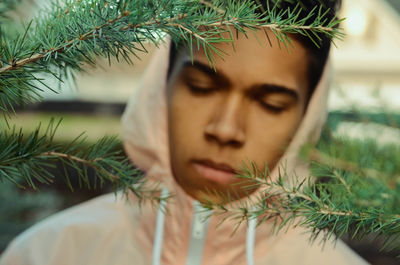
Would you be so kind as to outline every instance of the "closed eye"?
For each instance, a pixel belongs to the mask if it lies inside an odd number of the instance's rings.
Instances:
[[[273,85],[268,85],[264,84],[259,86],[255,86],[248,91],[250,97],[259,103],[261,107],[276,114],[278,114],[288,109],[292,106],[296,104],[298,100],[298,95],[294,90],[288,89],[284,87]]]
[[[257,99],[261,106],[267,110],[277,114],[282,112],[290,108],[292,104],[292,102],[284,100],[278,101],[280,100],[276,100],[266,99],[268,100],[262,99]]]
[[[217,90],[216,88],[209,86],[204,86],[200,84],[196,84],[190,83],[188,84],[186,84],[190,91],[195,94],[200,94],[204,95],[209,94]]]
[[[271,104],[263,101],[259,101],[262,107],[266,109],[275,113],[280,113],[287,109],[288,107],[288,106],[281,104]]]

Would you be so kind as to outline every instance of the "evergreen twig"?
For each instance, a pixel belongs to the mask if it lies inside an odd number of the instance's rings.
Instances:
[[[95,56],[120,57],[131,63],[130,54],[138,56],[140,52],[147,52],[142,43],[150,41],[158,45],[167,33],[175,42],[186,41],[203,47],[211,63],[213,63],[215,54],[221,57],[224,53],[215,47],[214,43],[232,41],[221,36],[230,25],[241,31],[246,29],[269,28],[287,47],[289,39],[286,34],[297,33],[315,38],[316,33],[324,33],[333,38],[340,38],[343,33],[337,26],[340,20],[325,21],[322,12],[313,22],[296,18],[300,9],[279,11],[274,6],[264,17],[254,11],[259,7],[247,1],[225,1],[219,0],[211,1],[199,0],[181,1],[161,0],[157,1],[131,0],[112,1],[102,0],[84,1],[70,0],[63,4],[56,4],[41,18],[36,18],[31,26],[27,26],[24,34],[16,35],[14,39],[7,38],[5,32],[0,32],[0,106],[0,110],[7,112],[13,111],[13,106],[38,100],[39,84],[46,85],[44,80],[37,77],[37,73],[49,73],[61,80],[72,70],[82,71],[83,63],[95,65]],[[315,8],[310,13],[310,17],[318,12]]]
[[[68,169],[73,169],[79,179],[80,185],[89,188],[99,185],[101,188],[106,181],[112,183],[116,189],[121,188],[125,190],[131,189],[136,184],[140,184],[142,180],[140,172],[134,168],[119,148],[120,142],[114,137],[104,137],[92,145],[88,145],[82,136],[78,137],[71,142],[63,144],[54,142],[53,138],[59,123],[57,124],[51,121],[45,133],[40,131],[40,126],[33,132],[27,135],[15,129],[0,132],[0,181],[9,180],[24,188],[23,182],[36,189],[38,183],[52,183],[56,176],[48,170],[55,167],[58,162],[63,172],[58,172],[60,176],[64,176],[66,182],[72,190],[73,188],[69,178]],[[96,177],[93,184],[89,179],[88,174],[89,168],[95,169]]]
[[[373,141],[363,141],[340,139],[331,139],[329,144],[321,142],[317,149],[306,149],[305,156],[312,159],[312,178],[301,181],[281,170],[278,180],[271,180],[268,171],[263,172],[253,164],[249,168],[245,168],[239,178],[250,179],[259,187],[260,193],[254,201],[246,201],[239,205],[235,204],[221,205],[209,202],[203,206],[217,214],[242,222],[256,217],[260,224],[266,221],[272,221],[277,231],[286,228],[290,225],[301,226],[309,229],[313,232],[311,237],[315,238],[319,233],[325,233],[324,239],[335,238],[347,234],[352,238],[361,239],[370,234],[383,238],[386,242],[383,248],[387,250],[399,250],[400,246],[398,240],[400,232],[400,182],[397,175],[400,170],[399,146],[379,146]],[[362,149],[368,150],[369,153],[363,152]]]

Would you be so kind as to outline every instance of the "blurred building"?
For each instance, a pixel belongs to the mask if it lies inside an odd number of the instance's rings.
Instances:
[[[335,73],[335,84],[339,91],[334,92],[331,98],[331,109],[341,109],[349,107],[349,102],[344,101],[342,96],[347,96],[350,101],[364,107],[368,110],[385,107],[387,110],[396,111],[400,111],[400,1],[396,0],[385,1],[383,0],[347,0],[343,2],[342,17],[347,18],[342,25],[346,34],[344,41],[337,41],[337,48],[334,48],[332,56]]]
[[[380,120],[397,119],[400,112],[400,0],[344,0],[341,16],[346,18],[342,25],[346,34],[345,40],[337,42],[337,47],[333,49],[332,58],[334,69],[334,85],[330,95],[329,106],[331,111],[342,111],[352,112],[357,111],[375,115],[374,122],[355,122],[343,121],[336,127],[336,134],[345,135],[356,138],[372,138],[382,144],[388,144],[393,143],[400,144],[400,131],[398,127],[379,124],[377,114],[381,116]],[[390,115],[393,117],[383,117],[382,114]]]

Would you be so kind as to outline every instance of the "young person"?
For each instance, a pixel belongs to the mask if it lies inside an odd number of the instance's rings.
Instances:
[[[290,51],[280,47],[278,42],[268,30],[273,45],[268,44],[264,31],[257,31],[246,35],[240,33],[234,41],[234,49],[228,44],[216,44],[228,53],[223,59],[217,59],[214,72],[202,50],[196,51],[192,63],[183,46],[177,53],[169,43],[158,50],[145,75],[140,88],[132,98],[123,117],[125,148],[129,156],[136,165],[145,171],[147,180],[161,183],[164,195],[173,195],[157,212],[148,202],[139,207],[134,196],[116,199],[113,194],[100,197],[57,214],[35,225],[14,240],[0,261],[1,265],[22,264],[43,265],[80,264],[84,265],[129,264],[186,264],[190,265],[205,264],[283,264],[366,264],[339,240],[335,245],[328,241],[323,249],[317,244],[309,245],[308,236],[301,228],[289,227],[288,231],[272,235],[272,222],[265,222],[256,229],[254,220],[237,228],[235,220],[227,220],[218,227],[224,216],[212,216],[205,221],[199,202],[212,201],[225,204],[228,195],[240,203],[249,200],[248,196],[258,196],[259,189],[250,179],[247,184],[235,177],[244,161],[252,161],[262,169],[267,164],[272,171],[270,177],[276,177],[279,167],[284,165],[289,176],[294,172],[298,175],[307,176],[306,164],[297,157],[300,146],[317,140],[325,118],[327,90],[327,71],[326,62],[329,46],[324,46],[325,56],[307,45],[304,39],[294,37]],[[254,189],[242,189],[250,185]]]

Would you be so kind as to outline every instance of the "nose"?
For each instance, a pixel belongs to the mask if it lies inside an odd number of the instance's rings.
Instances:
[[[227,145],[235,147],[241,147],[245,143],[244,112],[243,105],[239,95],[232,95],[234,96],[224,98],[223,104],[218,105],[215,109],[211,116],[209,121],[204,130],[204,135],[207,140],[216,142],[220,145],[226,146]]]

